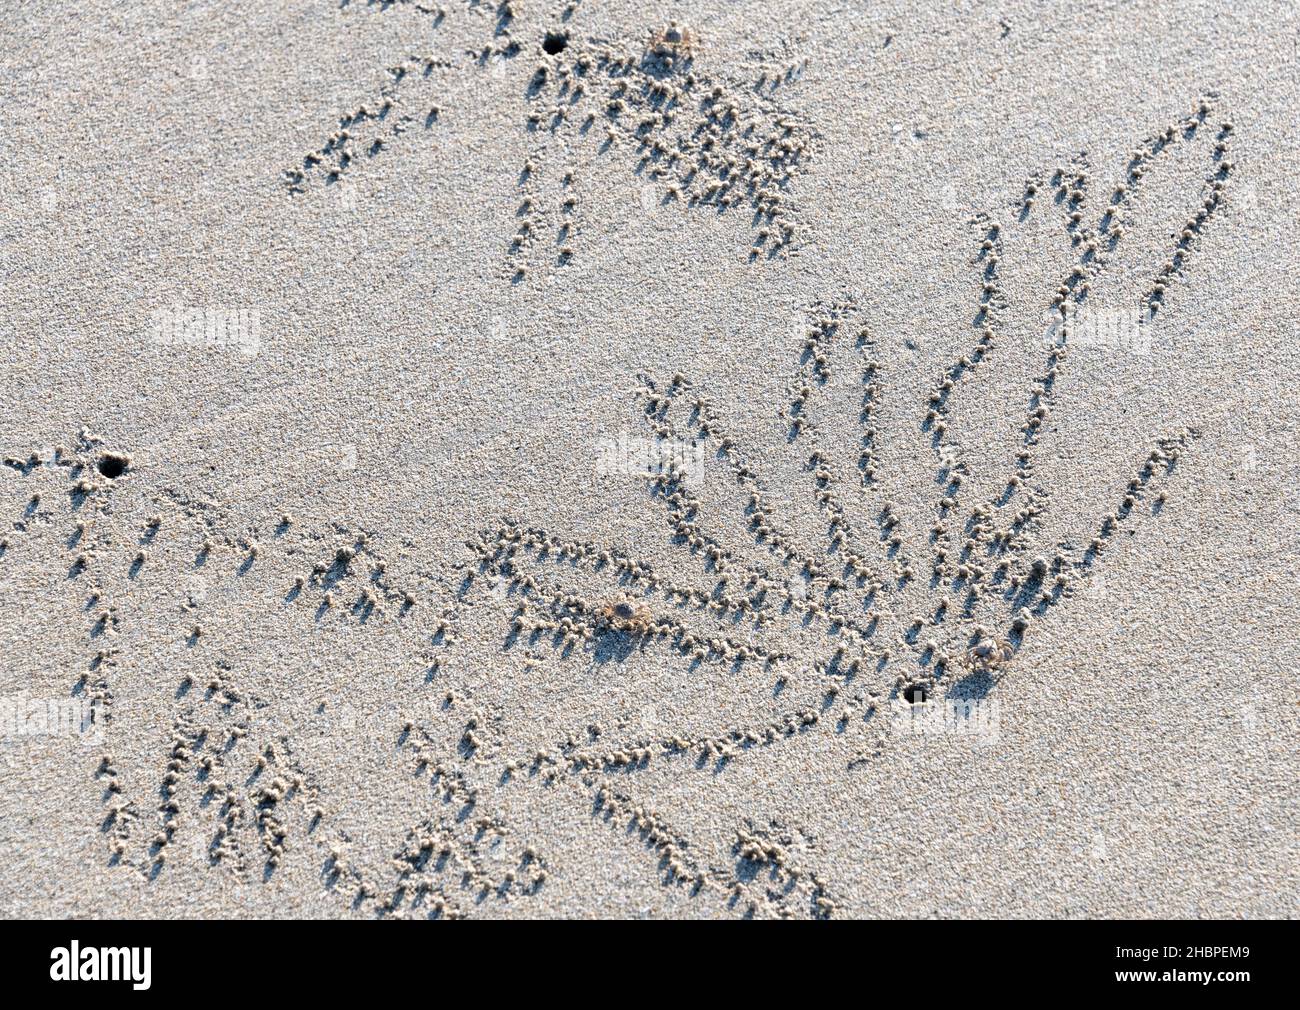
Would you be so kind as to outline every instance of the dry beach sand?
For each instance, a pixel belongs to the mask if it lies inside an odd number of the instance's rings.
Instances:
[[[6,916],[645,917],[1283,917],[1297,912],[1298,705],[1297,188],[1300,166],[1300,15],[1291,3],[643,3],[310,0],[144,3],[7,6],[3,26],[0,484],[1,913]]]

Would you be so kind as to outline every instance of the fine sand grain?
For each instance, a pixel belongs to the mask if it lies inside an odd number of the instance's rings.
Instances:
[[[3,25],[0,497],[1,915],[16,916],[613,917],[1282,917],[1297,914],[1300,726],[1298,271],[1300,16],[1289,3],[693,3],[314,0],[184,5],[8,5]]]

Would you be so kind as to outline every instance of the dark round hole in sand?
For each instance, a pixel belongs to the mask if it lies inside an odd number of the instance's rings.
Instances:
[[[556,32],[548,32],[543,40],[542,47],[545,53],[549,55],[556,55],[562,52],[567,46],[569,40],[567,34]]]
[[[110,479],[115,479],[121,476],[126,470],[129,464],[129,458],[120,454],[106,453],[98,461],[97,468],[101,474]]]
[[[907,687],[904,691],[904,698],[910,704],[915,704],[919,702],[925,702],[928,698],[928,691],[924,685],[915,684]]]

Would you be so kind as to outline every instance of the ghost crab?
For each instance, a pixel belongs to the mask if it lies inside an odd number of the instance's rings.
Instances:
[[[636,636],[648,635],[653,629],[654,621],[653,615],[649,607],[643,603],[636,602],[624,595],[604,602],[594,611],[599,624],[612,630],[626,632]]]
[[[971,672],[992,674],[1010,662],[1015,654],[1015,648],[1010,642],[999,638],[985,637],[978,641],[966,654],[965,665]]]

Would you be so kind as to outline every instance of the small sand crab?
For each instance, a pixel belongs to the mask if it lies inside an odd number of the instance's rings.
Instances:
[[[658,58],[688,58],[693,55],[699,41],[698,36],[687,26],[680,25],[675,21],[671,21],[667,27],[651,33],[648,45],[648,55]]]
[[[1015,650],[1010,643],[1002,639],[985,637],[968,651],[965,663],[972,671],[990,673],[1000,668],[1014,656]]]
[[[625,631],[635,634],[646,634],[654,623],[650,608],[644,604],[634,602],[624,597],[602,603],[594,612],[600,622],[616,630]]]

